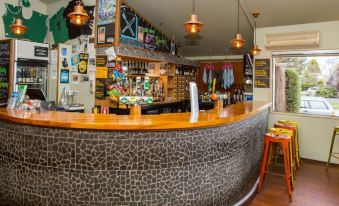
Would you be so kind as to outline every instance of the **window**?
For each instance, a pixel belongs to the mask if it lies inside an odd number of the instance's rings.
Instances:
[[[310,108],[313,109],[322,109],[326,110],[329,109],[325,103],[326,102],[316,101],[309,101],[310,105]]]
[[[274,111],[299,113],[321,115],[332,115],[339,116],[339,50],[321,50],[317,51],[303,51],[281,52],[272,52],[273,60],[274,90]]]

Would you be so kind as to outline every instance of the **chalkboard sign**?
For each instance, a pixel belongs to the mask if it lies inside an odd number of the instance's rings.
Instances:
[[[2,40],[4,41],[0,41],[0,106],[6,105],[9,95],[9,80],[10,60],[10,40]]]
[[[95,98],[101,100],[105,100],[106,98],[106,79],[101,78],[97,78],[96,81],[96,87],[95,94]]]
[[[97,17],[96,40],[96,44],[98,45],[102,45],[113,44],[114,40],[115,27],[116,19],[116,1],[114,0],[97,0]]]
[[[120,43],[131,46],[149,50],[163,52],[167,53],[171,53],[171,41],[134,11],[130,8],[126,4],[122,3],[121,7],[120,30],[121,28],[120,35]]]
[[[255,88],[269,88],[270,86],[270,59],[256,59],[255,62],[255,85],[254,83]]]

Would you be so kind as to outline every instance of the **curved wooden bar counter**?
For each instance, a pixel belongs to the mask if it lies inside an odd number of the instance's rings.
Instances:
[[[267,128],[267,119],[270,102],[246,102],[230,106],[219,111],[200,112],[197,121],[193,122],[189,113],[137,116],[123,116],[65,113],[59,112],[33,113],[0,109],[0,200],[2,205],[231,205],[242,199],[253,185],[258,176],[263,147],[263,135]]]

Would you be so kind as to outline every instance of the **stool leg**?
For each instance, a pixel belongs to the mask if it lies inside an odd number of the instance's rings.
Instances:
[[[300,158],[299,145],[299,141],[298,128],[296,128],[295,140],[296,148],[296,160],[297,166],[299,169],[300,165]]]
[[[336,130],[334,129],[332,138],[331,143],[329,154],[327,165],[327,167],[329,167],[332,154],[333,147],[335,139],[336,134]]]
[[[287,143],[283,143],[283,149],[284,163],[285,173],[285,177],[287,188],[288,193],[290,202],[292,201],[292,197],[291,182],[291,176],[290,167],[291,169],[290,163],[290,159],[289,155],[290,153],[289,148],[289,144]]]
[[[289,148],[289,157],[290,169],[292,172],[291,185],[291,189],[294,190],[294,184],[295,176],[294,163],[292,151],[293,149],[293,145],[290,143],[288,144]]]
[[[274,157],[274,151],[275,151],[274,149],[276,145],[275,143],[271,143],[269,147],[269,152],[268,161],[266,169],[266,171],[269,171],[270,170],[270,166],[272,161],[272,157]]]
[[[297,170],[296,166],[297,158],[296,141],[295,143],[296,139],[295,133],[292,137],[291,141],[290,145],[291,143],[291,149],[290,147],[291,152],[290,153],[292,173],[293,175],[293,179],[296,179],[296,168]]]
[[[267,166],[267,157],[269,154],[268,155],[270,143],[268,140],[265,140],[264,149],[263,159],[261,165],[260,178],[258,186],[258,192],[260,192],[262,187],[264,176],[265,178],[265,174],[266,170],[265,170]]]

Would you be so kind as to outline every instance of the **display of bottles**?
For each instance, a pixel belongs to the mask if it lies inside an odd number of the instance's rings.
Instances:
[[[130,61],[125,61],[124,60],[123,65],[128,67],[128,74],[131,75],[143,75],[147,73],[148,63],[146,62],[132,61],[128,60]]]
[[[196,74],[197,68],[193,66],[184,65],[180,65],[180,64],[176,66],[176,75],[185,75],[189,76],[194,75]]]
[[[155,78],[153,78],[147,79],[143,77],[139,77],[135,78],[131,77],[133,78],[128,78],[128,82],[126,86],[126,90],[124,95],[129,96],[151,96],[153,97],[153,101],[157,102],[158,101],[163,101],[165,100],[164,89],[164,83],[161,79]]]
[[[17,82],[20,83],[33,83],[31,84],[43,83],[43,76],[42,74],[38,74],[38,69],[34,67],[28,68],[30,67],[22,67],[24,68],[19,68],[17,71]]]
[[[242,85],[238,86],[240,85],[236,85],[236,86],[235,90],[233,94],[232,103],[243,102],[244,100],[244,89]]]

